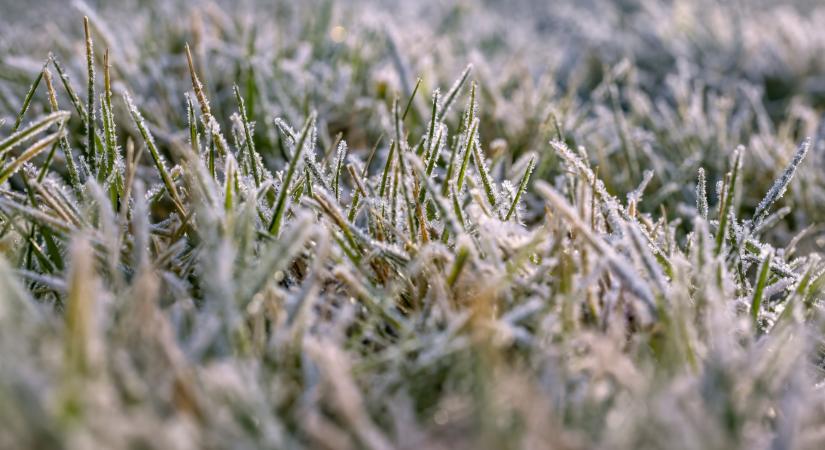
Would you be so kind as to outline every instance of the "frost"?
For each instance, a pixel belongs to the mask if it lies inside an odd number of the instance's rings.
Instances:
[[[4,175],[0,195],[0,361],[0,390],[1,448],[67,441],[76,447],[117,448],[133,442],[148,448],[475,448],[480,447],[657,448],[668,442],[693,448],[817,448],[823,396],[820,317],[825,299],[825,262],[820,259],[825,191],[820,166],[825,144],[816,68],[825,60],[824,7],[813,1],[792,2],[644,1],[542,1],[388,2],[176,2],[152,0],[152,13],[133,2],[75,2],[89,19],[89,62],[73,15],[32,2],[9,2],[0,16],[0,151]],[[720,205],[727,172],[737,174],[729,209]],[[817,133],[790,158],[784,153],[802,133]],[[127,93],[110,108],[110,87]],[[63,402],[71,406],[71,427],[62,422]]]
[[[697,209],[698,212],[701,217],[706,220],[708,219],[708,214],[709,210],[707,200],[705,172],[703,168],[700,168],[698,172],[698,179],[696,187]]]
[[[780,177],[776,179],[774,183],[763,199],[757,206],[753,216],[753,222],[757,227],[767,214],[769,207],[784,195],[799,166],[805,157],[811,145],[811,138],[806,138],[796,151],[792,160],[785,169]]]

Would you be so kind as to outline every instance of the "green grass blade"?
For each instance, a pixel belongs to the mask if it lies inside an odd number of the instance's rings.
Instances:
[[[394,140],[390,144],[389,150],[385,166],[383,172],[380,185],[379,192],[379,198],[385,198],[386,189],[394,155],[396,144]]]
[[[160,176],[182,219],[187,216],[183,207],[183,204],[177,190],[176,186],[156,145],[153,136],[146,126],[144,119],[142,115],[134,104],[128,92],[124,91],[123,95],[133,119],[151,155]]]
[[[466,174],[466,171],[473,149],[472,147],[476,144],[475,136],[479,125],[477,118],[472,123],[466,137],[465,147],[462,162],[459,171],[456,185],[456,189],[460,192],[463,187]]]
[[[422,82],[422,78],[418,78],[408,101],[405,107],[404,112],[401,118],[402,121],[405,120],[410,110],[416,95]]]
[[[472,146],[474,163],[479,173],[485,193],[493,211],[498,211],[498,202],[496,194],[496,189],[491,180],[484,157],[479,144],[477,140]]]
[[[35,79],[32,83],[25,97],[21,107],[17,115],[14,123],[11,129],[12,133],[18,130],[27,111],[31,103],[33,97],[43,77],[43,72],[46,68],[47,62],[42,69],[37,75]]]
[[[95,101],[95,76],[94,53],[93,41],[90,30],[88,17],[84,17],[84,27],[86,51],[87,72],[88,76],[87,91],[87,109],[88,119],[86,123],[87,143],[87,161],[93,173],[97,171],[97,161],[95,128],[96,124]]]
[[[773,251],[771,250],[766,253],[760,264],[758,271],[757,282],[752,295],[750,312],[755,325],[758,329],[758,321],[763,295],[770,271],[770,266],[773,256]]]
[[[440,121],[449,110],[461,89],[466,82],[472,69],[472,64],[469,64],[464,70],[459,78],[447,93],[443,104],[439,110],[437,115],[438,119],[435,121]]]
[[[433,94],[431,118],[428,131],[427,138],[427,145],[426,152],[423,153],[429,156],[432,151],[434,143],[433,139],[437,122],[437,110],[440,92],[437,88]],[[424,149],[423,145],[421,148]]]
[[[301,159],[304,146],[307,137],[315,121],[314,113],[307,118],[300,135],[295,145],[295,149],[289,162],[286,174],[284,177],[273,211],[273,215],[268,229],[270,234],[277,237],[280,231],[286,209],[287,199],[291,182],[298,164]]]
[[[341,175],[343,171],[347,156],[347,152],[348,150],[346,142],[342,140],[338,145],[336,152],[337,156],[336,159],[333,186],[336,201],[340,203],[341,199],[340,185],[341,183]]]
[[[187,119],[189,130],[189,143],[195,153],[196,154],[200,154],[200,134],[191,98],[188,93],[185,96],[187,112]]]
[[[60,139],[60,147],[64,154],[70,184],[79,197],[82,193],[82,188],[78,171],[76,167],[72,150],[67,138],[65,136]],[[51,113],[55,113],[59,111],[59,106],[57,100],[56,93],[53,85],[50,70],[44,69],[44,79],[47,89]],[[46,174],[45,169],[41,173],[41,180]]]
[[[510,207],[504,218],[505,221],[509,221],[515,212],[521,197],[525,191],[527,187],[530,177],[534,169],[535,165],[535,157],[532,157],[529,162],[527,167],[520,181],[518,189]]]
[[[259,171],[256,152],[251,129],[244,101],[240,93],[238,86],[234,84],[233,89],[240,112],[243,128],[246,150],[246,154],[248,159],[248,163],[251,169],[256,186],[259,187],[261,183],[261,176]]]
[[[57,59],[53,57],[52,62],[61,80],[63,86],[69,96],[71,102],[80,117],[83,127],[86,128],[86,124],[88,120],[87,112],[74,88],[71,83],[68,75],[62,65]]]

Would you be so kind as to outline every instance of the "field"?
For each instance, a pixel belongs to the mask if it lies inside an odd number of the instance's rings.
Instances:
[[[308,1],[218,0],[28,1],[0,0],[0,449],[825,449],[825,99],[825,8],[816,1],[615,0]]]

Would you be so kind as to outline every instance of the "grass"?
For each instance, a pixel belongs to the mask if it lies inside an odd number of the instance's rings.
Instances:
[[[387,5],[381,2],[155,2],[149,7],[76,4],[68,15],[35,4],[4,16],[0,55],[0,448],[819,448],[825,437],[822,226],[825,185],[822,176],[822,98],[815,87],[824,52],[818,23],[825,11],[801,1],[782,8],[755,2],[746,9],[710,1],[561,3],[550,9],[538,2]]]

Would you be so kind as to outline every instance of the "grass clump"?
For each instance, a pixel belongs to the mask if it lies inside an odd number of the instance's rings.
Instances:
[[[820,42],[795,42],[789,30],[814,30],[822,10],[801,3],[785,10],[756,4],[747,12],[713,2],[563,3],[545,10],[522,0],[506,11],[496,4],[397,6],[364,0],[350,3],[200,2],[151,1],[151,10],[76,4],[70,18],[47,15],[56,34],[19,34],[40,22],[17,10],[0,43],[0,448],[819,448],[823,439],[823,295],[825,264],[820,257],[823,203],[821,109],[806,64],[791,64],[792,56],[821,63]],[[602,28],[571,25],[603,13]],[[763,61],[769,51],[780,61],[775,68]],[[87,81],[85,99],[72,80]]]

